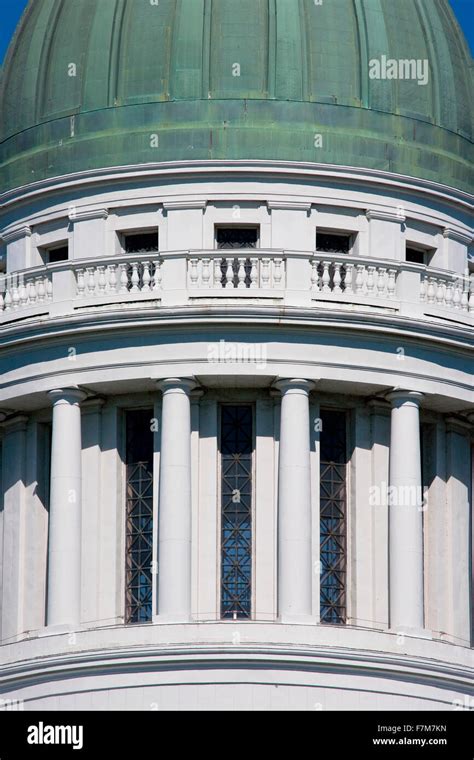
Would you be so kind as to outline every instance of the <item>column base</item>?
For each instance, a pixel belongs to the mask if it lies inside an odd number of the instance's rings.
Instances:
[[[47,626],[43,628],[38,631],[38,637],[44,637],[65,634],[69,634],[77,632],[80,626],[75,626],[71,624],[54,624],[56,625]]]
[[[405,626],[398,626],[393,628],[389,628],[387,632],[399,635],[401,635],[413,638],[418,638],[430,640],[433,638],[432,631],[428,629]]]
[[[283,614],[278,617],[278,622],[282,624],[311,625],[316,625],[318,622],[314,616],[305,614],[306,615],[292,614]]]
[[[183,624],[190,623],[194,622],[191,616],[183,614],[184,615],[173,615],[164,614],[153,616],[152,621],[153,624]]]

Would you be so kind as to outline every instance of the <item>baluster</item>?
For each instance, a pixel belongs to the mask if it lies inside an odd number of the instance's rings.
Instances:
[[[251,268],[250,279],[251,280],[250,287],[252,289],[258,288],[258,258],[251,258],[250,260],[251,264]]]
[[[210,263],[211,263],[209,258],[203,258],[202,263],[202,288],[209,288],[211,284],[211,272]]]
[[[35,304],[37,299],[37,295],[35,283],[33,279],[29,278],[27,282],[28,293],[28,297],[30,305],[34,305]]]
[[[315,291],[319,291],[319,274],[318,269],[319,263],[317,259],[311,259],[311,290],[317,292]]]
[[[444,304],[445,296],[445,285],[442,279],[439,279],[437,283],[436,298],[436,304],[438,305],[442,305]]]
[[[368,266],[367,270],[368,274],[367,279],[367,292],[368,296],[373,296],[375,289],[375,276],[376,268],[373,266]]]
[[[245,268],[246,258],[239,258],[238,261],[239,266],[238,273],[238,289],[246,289],[246,273]]]
[[[383,267],[378,268],[377,289],[377,296],[381,299],[385,297],[386,293],[386,281],[387,269]]]
[[[389,300],[395,298],[396,292],[397,274],[397,270],[393,269],[388,269],[388,279],[387,288]]]
[[[474,313],[474,275],[471,275],[470,280],[469,291],[469,314]]]
[[[213,264],[213,281],[214,279],[213,286],[215,288],[221,288],[225,286],[223,286],[222,263],[222,258],[215,258]]]
[[[455,284],[454,285],[454,292],[453,303],[454,309],[459,310],[461,309],[461,295],[462,291],[461,290],[462,284],[460,280],[456,280]]]
[[[3,291],[0,291],[0,312],[3,312],[4,310],[4,298]]]
[[[161,261],[156,261],[154,265],[153,286],[153,292],[160,291],[162,286],[162,276]]]
[[[226,289],[233,289],[234,287],[234,258],[227,258],[226,281]]]
[[[84,269],[78,269],[76,274],[77,290],[77,294],[78,298],[84,298],[85,294],[85,276]]]
[[[12,305],[14,309],[18,309],[20,304],[20,298],[19,294],[17,276],[13,274],[12,281]]]
[[[322,292],[330,292],[331,288],[330,283],[331,283],[330,270],[330,262],[324,260],[323,264],[322,287]]]
[[[342,293],[341,285],[342,279],[341,273],[341,269],[342,263],[334,263],[334,274],[333,279],[334,287],[333,289],[335,293]]]
[[[131,288],[131,292],[139,292],[140,288],[139,287],[140,281],[139,270],[139,266],[138,262],[132,262],[132,271],[131,282],[132,286]]]
[[[346,264],[345,267],[344,290],[345,294],[352,295],[353,291],[353,274],[354,264]]]
[[[87,296],[95,296],[95,290],[96,286],[95,281],[95,267],[88,267],[86,271],[87,271]]]
[[[359,295],[363,294],[364,290],[365,265],[357,265],[356,288],[356,293]]]
[[[280,258],[274,258],[274,288],[279,290],[282,286],[283,282],[283,260]]]
[[[24,275],[20,273],[19,280],[19,297],[20,305],[21,307],[25,307],[27,305],[28,301],[28,297],[24,282]]]
[[[434,304],[435,302],[436,290],[436,280],[432,277],[430,277],[428,281],[428,285],[427,298],[428,304]]]
[[[150,266],[150,262],[146,261],[147,262],[143,262],[143,271],[142,278],[143,286],[142,291],[146,292],[150,292],[151,290],[150,284],[151,280]]]
[[[120,264],[120,293],[128,293],[128,286],[129,282],[128,273],[128,264]]]
[[[453,307],[454,297],[454,290],[455,286],[456,285],[449,281],[446,287],[446,296],[445,294],[446,306],[447,308],[451,308]]]
[[[46,277],[46,297],[47,301],[52,301],[53,299],[53,284],[52,279],[49,278],[51,277]]]
[[[196,258],[192,258],[190,261],[190,284],[191,288],[197,288],[199,280],[199,260]]]
[[[37,286],[36,286],[38,301],[39,303],[43,303],[45,300],[45,295],[46,295],[43,277],[40,277],[36,279]]]
[[[427,297],[427,286],[428,280],[426,277],[422,277],[420,283],[420,300],[421,302],[425,302]]]
[[[261,262],[261,278],[262,280],[261,285],[263,289],[268,289],[270,286],[270,258],[263,258]]]
[[[470,271],[466,270],[462,283],[461,307],[463,311],[467,312],[469,307],[469,272]]]
[[[104,266],[98,266],[98,292],[99,296],[103,296],[106,292],[106,288],[107,284],[105,271],[106,271]]]
[[[108,292],[116,294],[117,290],[117,264],[109,264],[108,267]]]
[[[11,278],[12,277],[8,276],[6,281],[5,300],[5,311],[11,310],[12,306],[11,283]]]

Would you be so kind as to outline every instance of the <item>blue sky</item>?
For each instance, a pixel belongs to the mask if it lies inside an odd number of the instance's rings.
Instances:
[[[27,0],[0,0],[0,61],[3,61],[5,52],[16,25],[23,11],[27,4]],[[456,14],[463,30],[470,43],[471,51],[474,51],[474,0],[450,0]],[[395,4],[398,0],[392,0]]]

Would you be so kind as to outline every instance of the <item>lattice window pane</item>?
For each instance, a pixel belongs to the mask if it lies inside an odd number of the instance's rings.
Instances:
[[[323,411],[321,415],[323,426],[320,444],[320,555],[321,567],[320,590],[320,607],[321,623],[343,624],[346,622],[346,582],[347,546],[346,523],[346,479],[347,463],[346,414],[342,412]]]
[[[151,431],[150,422],[153,415],[151,410],[127,411],[126,426],[126,552],[125,585],[126,589],[125,616],[127,623],[138,623],[149,622],[152,618],[152,572],[153,550],[153,435]]]
[[[237,249],[256,248],[258,243],[258,228],[230,227],[228,228],[217,228],[216,232],[217,244],[217,249]]]
[[[250,618],[251,613],[252,569],[252,475],[253,423],[252,406],[223,406],[221,414],[221,617],[237,619]]]

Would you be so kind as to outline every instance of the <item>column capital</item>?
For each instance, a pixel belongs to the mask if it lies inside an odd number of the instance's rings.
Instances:
[[[386,399],[393,404],[391,406],[398,406],[397,402],[400,402],[400,404],[407,403],[412,403],[419,406],[425,397],[424,393],[398,388],[396,388],[390,392],[386,395]]]
[[[87,392],[77,387],[68,387],[66,388],[60,388],[48,391],[48,396],[53,402],[53,404],[64,402],[72,404],[73,403],[80,403],[87,398]]]
[[[298,378],[289,378],[285,379],[279,379],[274,383],[272,387],[278,390],[283,394],[291,392],[298,393],[303,393],[307,395],[316,388],[316,382],[310,380]]]
[[[194,378],[169,378],[157,381],[157,388],[162,391],[163,394],[176,392],[177,391],[182,391],[189,395],[198,387],[198,384]]]

